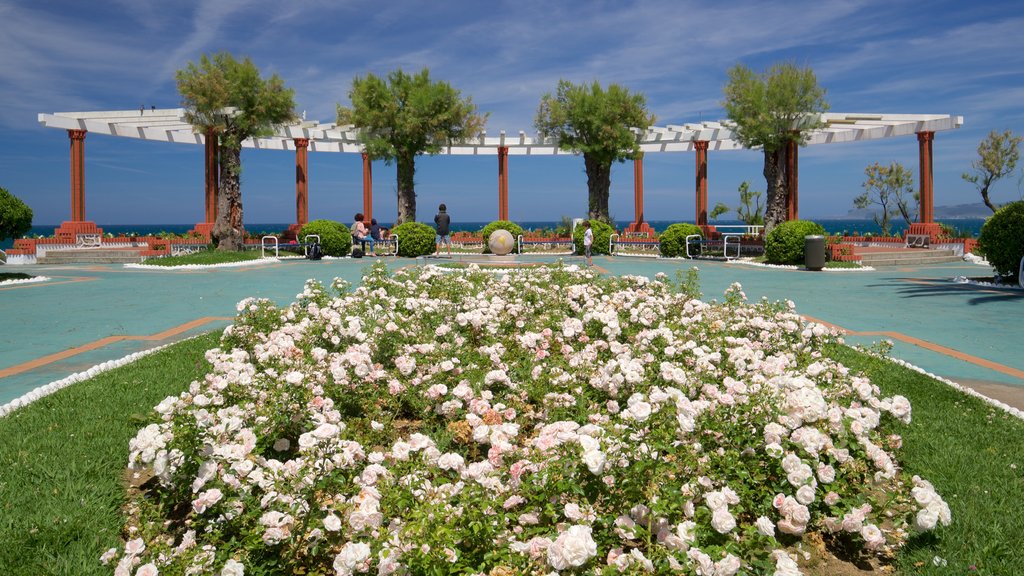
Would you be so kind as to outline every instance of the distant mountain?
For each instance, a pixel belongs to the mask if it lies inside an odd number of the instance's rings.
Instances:
[[[983,203],[978,203],[964,204],[949,206],[936,206],[934,209],[934,218],[943,220],[964,219],[971,219],[986,218],[992,215],[991,210]],[[872,220],[877,210],[869,208],[862,209],[852,209],[842,218],[847,219],[855,219]]]

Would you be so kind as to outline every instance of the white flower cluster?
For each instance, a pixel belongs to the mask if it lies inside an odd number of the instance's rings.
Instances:
[[[777,575],[799,574],[798,567],[776,539],[778,531],[796,538],[813,531],[830,531],[875,551],[900,545],[910,529],[925,530],[949,523],[949,509],[927,481],[905,479],[887,448],[898,447],[899,438],[883,431],[888,421],[910,422],[910,404],[903,397],[881,398],[877,386],[822,355],[823,347],[838,336],[795,315],[790,304],[747,304],[740,285],[731,286],[722,306],[690,299],[663,278],[594,279],[593,273],[558,267],[495,276],[476,271],[445,273],[429,267],[390,275],[378,264],[355,292],[332,296],[312,282],[291,306],[280,308],[265,300],[247,299],[218,349],[208,352],[210,375],[156,406],[155,422],[141,429],[130,445],[130,466],[151,469],[161,485],[133,504],[139,515],[128,520],[140,537],[104,560],[176,572],[237,574],[271,558],[341,575],[455,572],[505,574],[600,569],[660,573],[683,571],[710,576],[759,573],[751,560],[771,554]],[[183,521],[143,522],[163,510],[188,510]]]

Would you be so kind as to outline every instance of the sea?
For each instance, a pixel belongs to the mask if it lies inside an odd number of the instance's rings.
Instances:
[[[97,224],[106,234],[120,235],[134,233],[141,235],[159,235],[164,233],[183,234],[194,228],[194,224]],[[881,228],[871,220],[857,219],[814,219],[830,234],[859,235],[869,234],[876,235],[881,234]],[[950,219],[937,221],[949,225],[957,231],[959,236],[977,237],[985,220],[981,219]],[[258,235],[279,233],[288,227],[290,223],[245,223],[247,233]],[[489,221],[470,221],[464,222],[452,221],[451,226],[452,231],[478,231],[486,225]],[[551,230],[558,226],[561,222],[551,221],[516,221],[521,226],[528,230],[544,229]],[[35,225],[30,230],[26,237],[52,236],[58,225]],[[648,221],[648,224],[658,232],[662,231],[670,225],[681,221],[674,220]],[[724,226],[733,225],[743,225],[739,220],[718,220],[711,223]],[[904,222],[893,224],[891,233],[902,233],[907,228]],[[0,249],[10,248],[13,244],[13,239],[0,240]],[[618,229],[626,227],[631,220],[616,222]],[[383,227],[391,227],[391,223],[381,222]]]

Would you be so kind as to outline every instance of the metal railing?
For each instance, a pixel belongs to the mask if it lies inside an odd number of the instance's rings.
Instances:
[[[320,235],[316,234],[307,234],[303,239],[303,253],[304,257],[308,257],[308,253],[309,239],[314,237],[316,243],[320,243],[321,239]]]
[[[275,236],[268,235],[261,238],[261,258],[266,258],[266,249],[268,245],[267,239],[273,240],[272,244],[275,252],[274,255],[275,258],[279,257],[279,239]]]
[[[615,241],[620,235],[616,233],[614,233],[609,236],[609,255],[614,255]]]
[[[762,225],[716,225],[715,229],[720,231],[725,230],[731,231],[735,230],[735,232],[729,232],[729,234],[736,234],[752,236],[759,236],[765,227]]]
[[[705,247],[709,245],[716,246],[721,245],[723,253],[723,257],[727,260],[738,259],[741,253],[741,236],[738,234],[727,234],[723,235],[721,242],[704,240],[702,236],[697,234],[692,234],[687,236],[685,240],[686,254],[687,258],[701,258],[705,257]],[[730,256],[729,252],[731,246],[735,249],[735,254]],[[695,253],[691,252],[691,246],[695,246]]]

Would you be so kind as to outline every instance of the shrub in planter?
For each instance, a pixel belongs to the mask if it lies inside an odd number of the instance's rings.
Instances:
[[[694,224],[682,223],[671,224],[664,232],[659,235],[660,251],[662,256],[667,257],[680,257],[686,255],[686,237],[695,234],[703,236],[701,229]]]
[[[803,220],[795,220],[782,223],[775,227],[767,236],[765,242],[765,255],[768,262],[774,264],[800,264],[804,262],[805,236],[810,235],[826,235],[823,227],[815,222]]]
[[[609,255],[609,242],[610,236],[616,232],[609,224],[593,218],[590,222],[594,238],[592,246],[592,254],[596,255],[601,254]],[[583,239],[585,228],[578,224],[573,235],[573,239],[575,246],[576,254],[584,254]]]
[[[488,242],[490,235],[495,231],[501,229],[509,231],[515,239],[524,233],[522,227],[515,223],[510,221],[499,220],[488,223],[480,232],[483,235],[484,253],[490,253]],[[517,244],[512,253],[518,253],[518,246]]]
[[[398,256],[413,258],[433,254],[436,249],[436,230],[427,224],[416,222],[406,222],[393,228],[390,232],[398,236]]]
[[[1024,255],[1024,201],[1016,201],[1002,207],[984,223],[978,241],[980,253],[986,258],[998,274],[1015,278],[1018,273],[1021,260]]]
[[[320,244],[324,255],[339,257],[347,256],[351,250],[352,246],[351,234],[348,229],[340,223],[332,220],[321,219],[308,222],[300,231],[298,235],[298,241],[302,243],[307,235],[315,234],[320,236]]]

